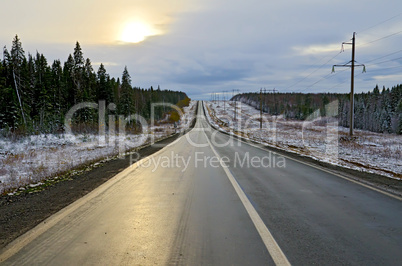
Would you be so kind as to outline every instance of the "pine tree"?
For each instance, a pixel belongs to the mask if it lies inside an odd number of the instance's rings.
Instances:
[[[10,58],[7,49],[4,49],[4,55],[5,61],[1,62],[0,59],[0,104],[1,102],[0,109],[0,129],[5,129],[7,130],[15,128],[19,125],[17,119],[19,112],[18,101],[15,90],[7,83],[9,69],[7,65],[11,66],[8,60],[6,60]]]
[[[36,76],[35,95],[38,97],[36,102],[39,116],[37,121],[39,125],[39,128],[41,131],[48,130],[52,125],[51,121],[53,117],[53,105],[52,96],[54,93],[51,89],[51,72],[46,59],[44,55],[37,52],[36,58],[35,60]]]
[[[14,83],[14,87],[16,91],[23,121],[25,126],[26,124],[26,120],[24,111],[22,103],[22,86],[21,73],[22,65],[25,59],[25,53],[22,47],[22,44],[17,34],[13,39],[12,43],[12,47],[10,57],[13,76]]]
[[[120,92],[119,107],[119,112],[124,115],[128,116],[132,114],[132,108],[133,106],[132,101],[133,93],[131,85],[131,78],[128,71],[126,65],[125,67],[122,76],[121,89],[120,87],[121,94]]]
[[[399,101],[397,109],[399,111],[397,111],[399,115],[398,120],[399,120],[398,124],[398,128],[396,133],[398,134],[402,134],[402,97]]]
[[[22,63],[25,58],[25,53],[22,47],[22,44],[17,34],[12,41],[11,58],[11,62],[13,69],[16,74],[20,74],[20,71]]]
[[[73,64],[71,76],[75,86],[74,87],[74,104],[78,103],[82,101],[84,97],[84,94],[82,90],[83,81],[84,63],[84,59],[81,47],[78,41],[77,40],[73,55]]]
[[[74,63],[74,67],[79,68],[77,69],[82,69],[84,66],[84,59],[82,50],[80,45],[78,41],[77,40],[73,55]]]
[[[61,64],[60,60],[54,60],[54,61],[51,68],[52,80],[51,85],[52,83],[52,91],[54,92],[53,96],[53,100],[55,107],[55,108],[59,113],[64,103],[63,98],[62,83],[63,73]]]
[[[373,93],[376,97],[377,96],[380,94],[378,84],[377,84],[373,91]]]
[[[39,132],[54,132],[59,130],[63,124],[64,116],[73,105],[82,101],[90,101],[105,100],[110,103],[116,101],[118,108],[118,113],[127,116],[139,112],[149,119],[151,102],[162,101],[174,104],[187,97],[184,92],[162,91],[159,86],[157,90],[152,89],[132,88],[131,79],[126,66],[121,79],[110,78],[102,63],[97,73],[94,72],[90,58],[84,60],[81,45],[77,42],[73,53],[69,55],[63,66],[60,60],[55,60],[50,67],[44,55],[37,52],[34,57],[30,54],[26,57],[20,40],[16,34],[12,44],[11,54],[4,46],[3,53],[4,60],[0,62],[0,129],[6,128],[10,130],[21,129],[22,121],[28,130],[32,129]],[[93,109],[86,108],[75,114],[73,120],[77,122],[93,122],[98,120]],[[161,108],[155,111],[160,118],[165,110]]]
[[[104,100],[109,103],[111,101],[113,94],[112,90],[111,90],[109,77],[103,64],[101,64],[98,70],[97,75],[97,90],[96,94],[97,96],[97,100]]]
[[[74,59],[72,55],[70,53],[67,60],[64,64],[63,70],[64,82],[66,97],[66,109],[73,107],[71,106],[77,103],[77,98],[76,93],[74,87],[73,75],[74,71],[73,69],[74,67]]]

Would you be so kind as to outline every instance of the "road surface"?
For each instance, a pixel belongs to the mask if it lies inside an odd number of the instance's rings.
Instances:
[[[0,260],[4,265],[178,265],[329,265],[402,265],[402,200],[347,180],[335,174],[245,143],[211,129],[206,120],[200,104],[199,115],[195,128],[189,133],[153,155],[139,161],[81,199],[51,217],[1,251]]]

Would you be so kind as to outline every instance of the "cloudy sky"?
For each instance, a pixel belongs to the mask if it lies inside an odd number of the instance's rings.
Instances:
[[[346,45],[341,53],[341,43],[350,41],[352,34],[356,31],[356,61],[367,65],[367,73],[361,74],[361,68],[356,70],[355,88],[357,92],[372,90],[375,85],[390,87],[402,83],[402,0],[287,0],[283,1],[253,0],[73,0],[66,1],[50,0],[2,0],[0,43],[10,48],[13,37],[18,34],[26,51],[33,54],[37,51],[44,54],[50,63],[56,58],[64,62],[73,51],[76,41],[80,42],[85,56],[90,58],[96,71],[102,61],[111,77],[120,77],[126,65],[132,78],[132,85],[147,88],[160,85],[162,89],[183,90],[193,99],[209,99],[210,93],[237,90],[241,92],[257,91],[261,88],[276,89],[281,92],[348,92],[350,88],[350,68],[337,68],[335,73],[331,74],[332,64],[345,64],[351,60],[351,45]]]

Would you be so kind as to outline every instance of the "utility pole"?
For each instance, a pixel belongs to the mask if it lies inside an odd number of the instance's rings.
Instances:
[[[350,102],[350,133],[349,131],[350,136],[353,136],[354,120],[354,74],[355,56],[355,32],[353,33],[352,42],[352,51],[351,70],[351,83]]]
[[[263,104],[263,94],[264,96],[264,106],[265,104],[265,96],[267,92],[273,92],[274,101],[275,109],[275,114],[277,113],[277,109],[275,96],[275,92],[277,92],[279,91],[274,88],[273,90],[268,90],[264,88],[263,90],[261,87],[260,92],[260,129],[262,129],[262,122]]]
[[[355,37],[356,33],[354,31],[351,43],[343,42],[342,45],[342,51],[343,49],[343,45],[346,44],[351,44],[352,46],[352,57],[351,61],[346,64],[342,65],[333,65],[332,72],[335,72],[335,67],[350,67],[351,69],[351,82],[350,103],[350,116],[349,120],[350,124],[350,128],[349,135],[353,137],[354,119],[354,70],[355,66],[363,66],[363,73],[366,72],[365,65],[363,64],[355,65]],[[347,64],[351,63],[350,64],[350,65]]]
[[[260,129],[262,129],[262,87],[260,90]]]
[[[224,109],[225,112],[226,108],[225,110],[226,99],[226,91],[223,91],[223,95]]]
[[[264,88],[263,90],[264,92],[264,106],[266,102],[265,95],[268,93],[266,92],[271,92],[273,93],[274,107],[274,111],[272,112],[275,116],[277,113],[277,105],[275,96],[275,92],[277,92],[279,91],[275,89],[275,88],[271,90],[269,88],[268,90]],[[269,108],[268,109],[269,111]]]
[[[234,101],[234,105],[235,103],[234,110],[234,122],[236,122],[237,116],[236,118],[237,114],[237,109],[236,111],[237,103],[235,99]],[[235,95],[235,89],[233,89],[233,98]]]
[[[274,114],[277,115],[278,115],[278,109],[276,105],[275,92],[279,91],[274,88],[273,90],[269,90],[273,92],[274,96],[274,103],[275,109]]]
[[[234,100],[234,121],[236,124],[237,120],[237,102],[238,101]],[[235,96],[235,92],[239,92],[239,90],[237,90],[233,89],[233,97]]]
[[[277,90],[275,88],[271,91],[273,91],[274,103],[275,111],[275,115],[279,114],[278,113],[277,108],[277,103],[275,97],[275,92],[277,92]]]

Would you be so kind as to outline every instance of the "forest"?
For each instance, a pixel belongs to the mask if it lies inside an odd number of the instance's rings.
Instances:
[[[338,121],[341,126],[349,127],[350,94],[322,93],[313,94],[309,93],[242,93],[234,96],[231,100],[240,101],[248,104],[260,110],[260,99],[262,99],[262,107],[263,111],[272,115],[277,115],[282,114],[286,119],[306,120],[315,110],[320,110],[320,115],[325,117],[325,105],[333,101],[338,100]],[[374,132],[402,134],[402,84],[392,87],[391,89],[383,87],[381,92],[377,84],[372,91],[360,93],[354,95],[355,102],[354,109],[355,118],[354,123],[354,128],[366,130]]]
[[[20,38],[16,35],[12,41],[10,52],[5,45],[3,49],[3,57],[0,61],[0,131],[4,135],[12,132],[23,134],[50,133],[63,132],[64,117],[70,108],[76,104],[84,102],[92,102],[96,103],[100,100],[106,100],[106,106],[111,103],[115,103],[115,111],[106,110],[112,114],[126,116],[137,113],[147,119],[150,119],[151,103],[161,102],[174,104],[190,102],[187,95],[182,91],[161,90],[159,86],[156,90],[152,87],[147,89],[131,86],[131,76],[125,66],[121,78],[110,77],[102,63],[96,73],[89,58],[85,59],[79,42],[76,43],[73,53],[69,55],[64,63],[59,60],[54,60],[50,65],[45,56],[37,51],[35,55],[25,53]],[[79,111],[74,117],[74,123],[89,127],[96,128],[98,114],[96,110],[86,108]],[[155,110],[156,119],[162,119],[167,111],[163,106]]]

